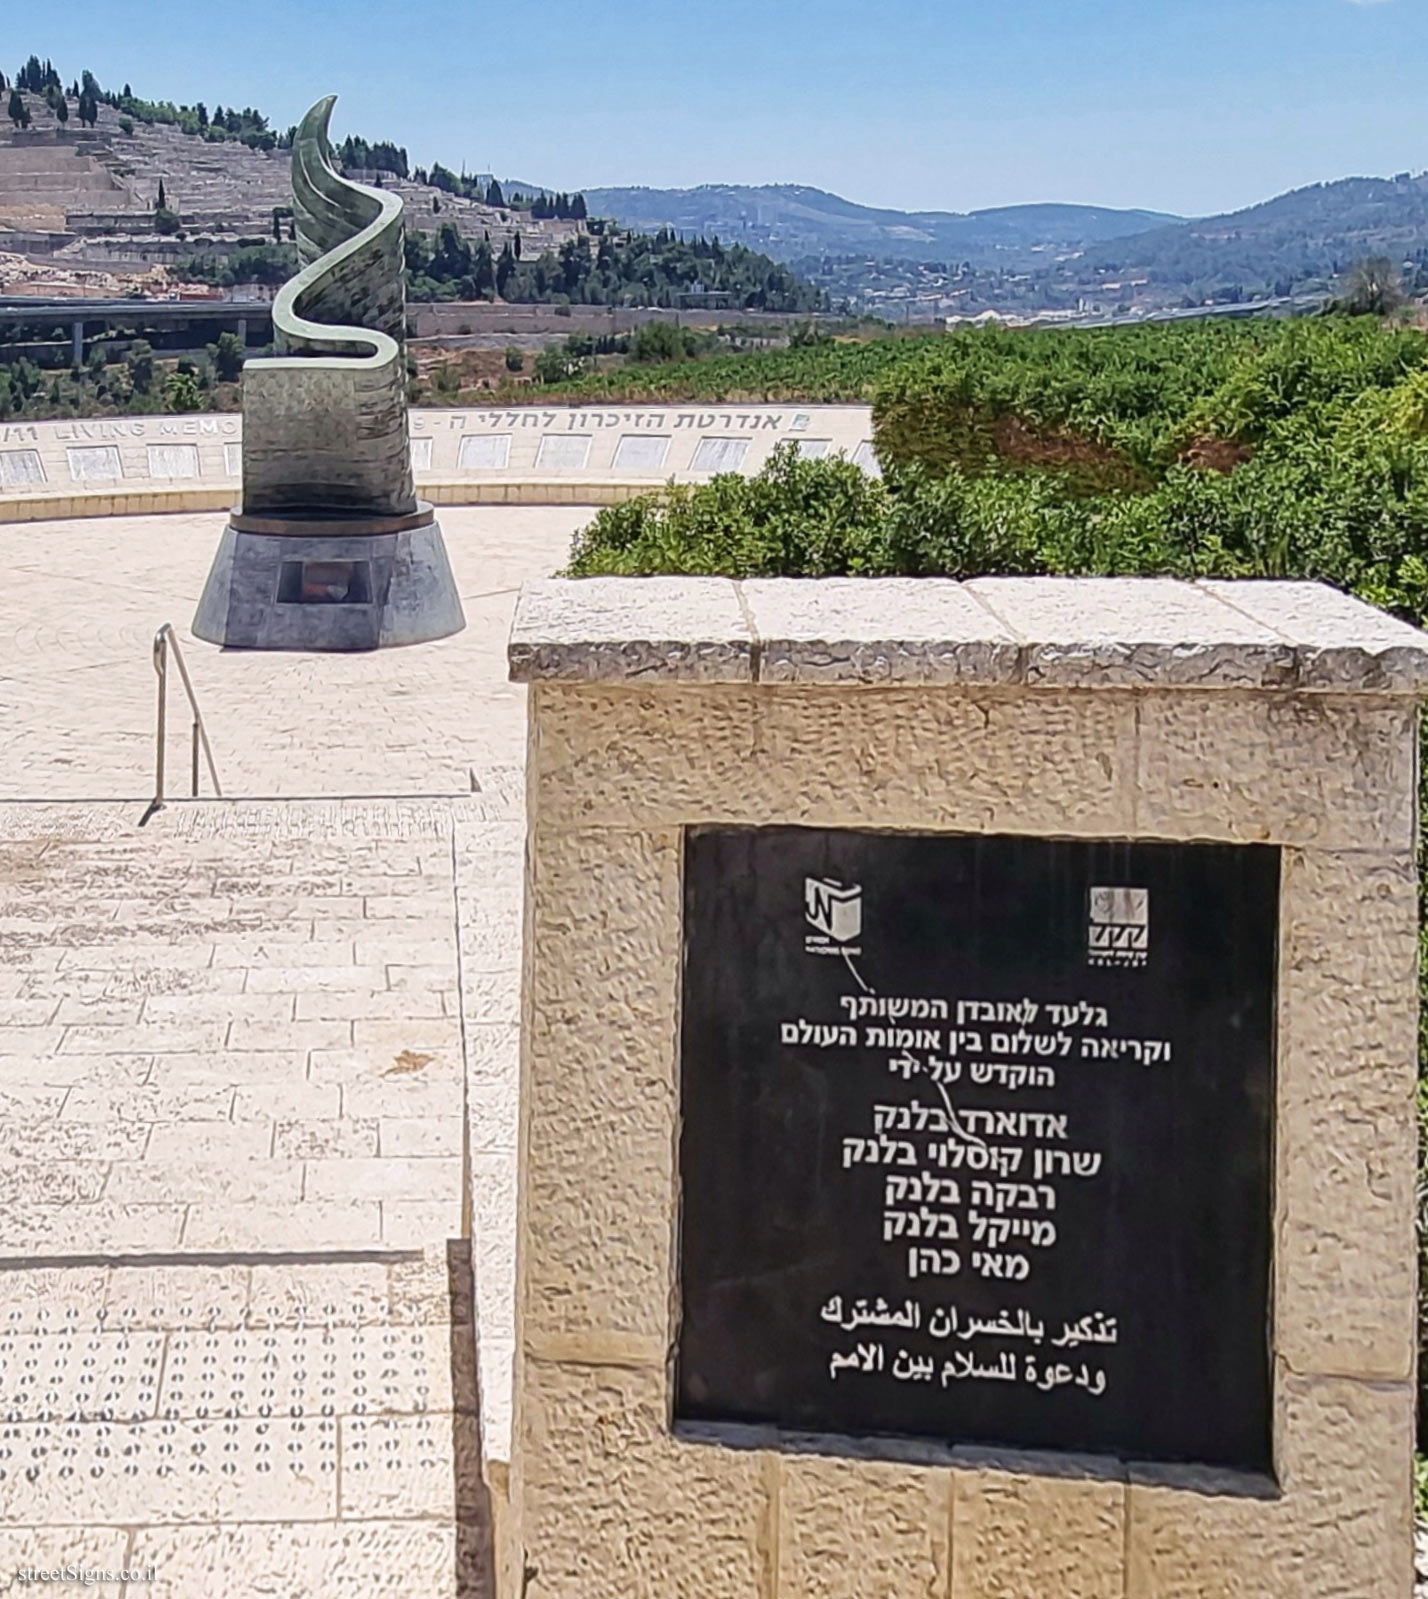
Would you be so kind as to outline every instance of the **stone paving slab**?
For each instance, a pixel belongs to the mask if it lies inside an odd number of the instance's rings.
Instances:
[[[261,1592],[263,1581],[293,1582],[290,1592],[384,1591],[388,1558],[426,1593],[480,1593],[485,1578],[483,1448],[508,1453],[520,890],[519,782],[496,775],[484,794],[429,802],[172,806],[141,831],[132,807],[0,805],[0,966],[9,977],[0,1006],[0,1105],[9,1159],[0,1176],[0,1515],[35,1560],[111,1562],[162,1566],[148,1592],[173,1592],[232,1558],[226,1592]],[[480,1275],[474,1291],[454,1292],[446,1240],[463,1238]],[[11,962],[56,950],[55,907],[62,907],[57,961]],[[472,1305],[485,1317],[479,1357]]]
[[[173,802],[140,828],[152,765],[152,628],[191,609],[216,537],[217,518],[144,519],[29,529],[14,583],[0,603],[0,1210],[0,1564],[154,1565],[156,1579],[129,1592],[486,1594],[489,1574],[483,1461],[509,1452],[525,692],[504,683],[503,640],[518,581],[557,565],[583,512],[574,509],[492,524],[473,512],[446,525],[473,626],[450,648],[321,661],[187,649],[231,799]],[[174,708],[172,766],[184,773],[185,722]],[[114,589],[78,575],[103,567]]]

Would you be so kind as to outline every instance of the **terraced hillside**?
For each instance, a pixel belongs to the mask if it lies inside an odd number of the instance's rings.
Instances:
[[[74,114],[62,125],[41,95],[23,95],[32,120],[27,130],[0,123],[0,251],[57,256],[73,262],[162,261],[193,252],[195,242],[272,237],[274,209],[289,206],[291,195],[288,151],[261,151],[235,141],[210,143],[163,123],[145,124],[101,103],[94,129],[81,128]],[[536,256],[583,232],[581,223],[508,212],[425,185],[384,175],[382,181],[405,201],[408,227],[434,232],[444,223],[453,223],[465,238],[488,239],[496,252],[519,230],[524,254]],[[181,217],[185,242],[156,233],[153,214],[162,182],[166,205]]]

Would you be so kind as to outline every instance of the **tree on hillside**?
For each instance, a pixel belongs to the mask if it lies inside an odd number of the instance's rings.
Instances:
[[[236,382],[240,379],[245,357],[245,348],[237,333],[223,332],[208,351],[217,379],[222,382]]]
[[[95,96],[86,90],[82,90],[78,102],[78,117],[81,125],[86,125],[92,128],[97,124],[98,105]]]
[[[10,93],[7,111],[8,116],[17,129],[28,127],[30,120],[30,116],[18,87]]]
[[[1344,281],[1344,291],[1337,302],[1340,308],[1353,314],[1386,315],[1404,304],[1406,296],[1400,270],[1391,258],[1381,256],[1361,259],[1352,266]]]
[[[431,274],[439,279],[454,280],[471,274],[473,263],[472,251],[454,224],[445,222],[439,229],[431,266]]]
[[[474,290],[474,298],[485,298],[495,289],[496,280],[492,254],[489,242],[483,240],[474,253],[470,285]]]
[[[167,201],[164,181],[161,176],[159,181],[156,201],[155,206],[155,210],[168,210]]]
[[[155,367],[153,346],[146,340],[135,340],[130,346],[126,360],[130,385],[135,393],[146,394],[152,389]]]
[[[515,274],[517,262],[509,240],[502,247],[495,266],[495,286],[497,294],[503,298],[510,281]]]
[[[57,94],[51,106],[58,122],[63,126],[69,121],[69,113],[67,103],[63,94]]]
[[[487,188],[485,196],[485,202],[489,207],[504,208],[506,202],[500,185],[497,179],[493,176]]]

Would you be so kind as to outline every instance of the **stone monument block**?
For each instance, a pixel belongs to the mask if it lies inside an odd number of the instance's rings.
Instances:
[[[1415,1402],[1416,708],[1428,685],[1428,637],[1317,584],[1070,580],[746,582],[694,579],[552,581],[523,591],[510,643],[511,676],[532,688],[514,1423],[501,1561],[504,1593],[534,1599],[865,1599],[1409,1599],[1412,1585],[1411,1446]]]

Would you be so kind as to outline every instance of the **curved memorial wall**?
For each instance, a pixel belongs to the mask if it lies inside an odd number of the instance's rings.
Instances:
[[[803,456],[823,458],[840,453],[875,473],[870,410],[861,406],[532,406],[411,411],[412,461],[417,487],[433,503],[495,503],[603,502],[636,494],[667,480],[700,481],[722,472],[755,473],[781,442],[792,441]],[[242,418],[234,412],[182,416],[94,418],[0,424],[0,520],[229,508],[240,490]]]

